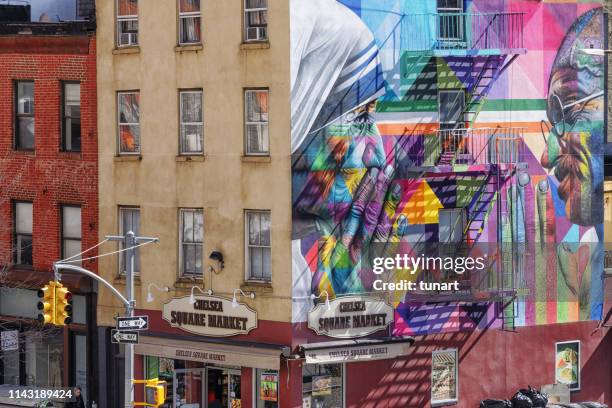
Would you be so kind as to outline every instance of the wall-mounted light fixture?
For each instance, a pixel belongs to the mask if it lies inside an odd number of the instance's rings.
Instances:
[[[169,292],[169,287],[165,286],[161,287],[154,283],[149,283],[148,287],[147,300],[146,298],[147,303],[150,303],[154,301],[154,297],[152,294],[151,289],[153,286],[156,290],[164,292]]]
[[[327,310],[331,310],[331,306],[328,293],[326,290],[322,290],[319,295],[312,294],[310,295],[310,299],[314,301],[316,299],[320,299],[324,294],[326,298],[325,303]]]
[[[246,293],[240,289],[234,289],[233,294],[232,306],[233,308],[237,308],[238,306],[237,296],[237,292],[241,294],[242,296],[249,297],[252,299],[256,298],[255,297],[255,293],[254,292]]]
[[[193,305],[194,303],[195,305],[196,301],[194,294],[194,289],[198,289],[202,294],[206,295],[211,296],[213,292],[212,291],[210,288],[206,293],[203,289],[197,286],[193,286],[191,289],[191,295],[190,293],[189,303]]]

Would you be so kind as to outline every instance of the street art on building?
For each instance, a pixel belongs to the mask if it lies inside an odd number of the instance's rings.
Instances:
[[[293,225],[293,288],[295,300],[293,322],[304,322],[310,295],[335,297],[350,294],[371,293],[374,276],[369,263],[372,251],[390,256],[399,253],[416,253],[434,242],[472,254],[485,254],[490,260],[486,274],[462,277],[462,290],[450,297],[395,291],[386,298],[396,307],[394,334],[422,334],[484,327],[517,326],[596,319],[601,317],[603,298],[602,202],[603,198],[603,58],[579,50],[604,48],[602,4],[561,1],[353,0],[291,0],[292,169]],[[408,280],[437,281],[456,279],[435,268],[412,274],[395,270],[385,278],[391,281]]]

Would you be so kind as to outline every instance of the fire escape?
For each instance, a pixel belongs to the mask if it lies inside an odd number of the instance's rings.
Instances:
[[[485,273],[460,275],[460,291],[434,293],[428,292],[411,294],[411,300],[422,300],[428,302],[495,302],[496,312],[504,329],[513,330],[516,315],[517,295],[524,280],[522,255],[517,237],[518,197],[518,175],[527,166],[523,161],[524,142],[522,129],[506,125],[491,127],[477,122],[493,85],[518,56],[526,52],[523,43],[523,13],[505,12],[481,14],[453,12],[403,15],[397,26],[402,53],[397,58],[402,77],[414,80],[396,91],[404,91],[410,86],[410,92],[418,95],[420,87],[413,85],[433,61],[443,61],[461,85],[461,93],[449,94],[459,102],[454,104],[453,120],[443,121],[441,114],[439,130],[425,136],[420,161],[412,164],[419,174],[429,179],[436,180],[465,178],[471,180],[468,203],[451,224],[450,240],[439,245],[447,255],[466,256],[471,255],[476,248],[488,222],[493,221],[497,228],[496,241],[486,256],[492,263]],[[457,279],[457,275],[441,276],[439,271],[424,270],[420,280],[435,282]],[[440,64],[436,62],[434,74],[440,92]]]

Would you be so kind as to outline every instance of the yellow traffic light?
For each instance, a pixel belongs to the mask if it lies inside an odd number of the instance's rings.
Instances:
[[[54,324],[58,326],[63,326],[67,324],[70,324],[72,320],[71,316],[72,312],[72,294],[61,283],[57,282],[55,288],[55,308],[54,312],[55,316]]]
[[[165,403],[167,391],[167,385],[166,381],[161,381],[157,378],[147,380],[133,380],[134,384],[145,384],[145,402],[134,402],[134,406],[159,407]]]
[[[38,311],[39,309],[38,321],[44,324],[55,324],[55,281],[51,281],[42,288],[38,290],[37,294],[39,298],[41,298],[37,305]]]

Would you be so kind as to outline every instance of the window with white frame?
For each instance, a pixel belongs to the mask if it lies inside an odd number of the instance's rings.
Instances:
[[[268,114],[269,110],[268,97],[268,89],[247,89],[245,92],[245,155],[265,155],[269,154]]]
[[[82,238],[81,225],[81,206],[63,205],[61,209],[62,229],[61,227],[62,243],[62,259],[66,259],[75,256],[71,261],[80,260],[81,257],[76,255],[81,252],[81,242]]]
[[[447,350],[432,351],[431,391],[431,402],[432,406],[438,406],[458,402],[458,356],[457,349],[449,349]]]
[[[117,47],[128,46],[133,46],[138,45],[138,0],[117,0]]]
[[[256,210],[250,210],[245,212],[246,218],[246,241],[247,257],[246,262],[247,276],[247,280],[266,281],[271,281],[271,242],[270,219],[270,211]]]
[[[124,236],[127,232],[132,231],[137,236],[139,235],[140,225],[140,209],[135,207],[120,207],[119,210],[120,235]],[[137,247],[134,252],[134,272],[137,273],[140,271],[140,259],[139,250]],[[125,274],[126,270],[126,259],[125,252],[120,252],[120,274]],[[125,244],[120,241],[120,249],[125,249]]]
[[[180,209],[180,216],[180,271],[182,276],[201,276],[203,269],[203,210],[199,209]]]
[[[33,226],[33,204],[30,202],[14,202],[14,234],[15,256],[14,260],[15,264],[24,265],[33,265],[33,240],[32,236]]]
[[[140,154],[140,120],[139,105],[140,99],[138,90],[128,92],[118,92],[118,122],[119,154]]]
[[[180,92],[180,154],[199,154],[203,153],[203,119],[202,104],[203,94],[201,90],[185,90]]]
[[[80,95],[80,83],[63,83],[63,99],[62,112],[63,116],[62,127],[62,150],[67,151],[80,151],[81,147],[81,124]]]
[[[244,39],[246,42],[251,41],[265,41],[268,39],[267,28],[267,0],[244,0],[244,30],[245,28]]]
[[[196,44],[201,42],[201,21],[200,0],[179,0],[179,44]]]
[[[34,149],[35,141],[34,137],[35,133],[34,102],[34,81],[17,81],[15,84],[15,141],[14,145],[16,149],[20,149],[29,150]]]

